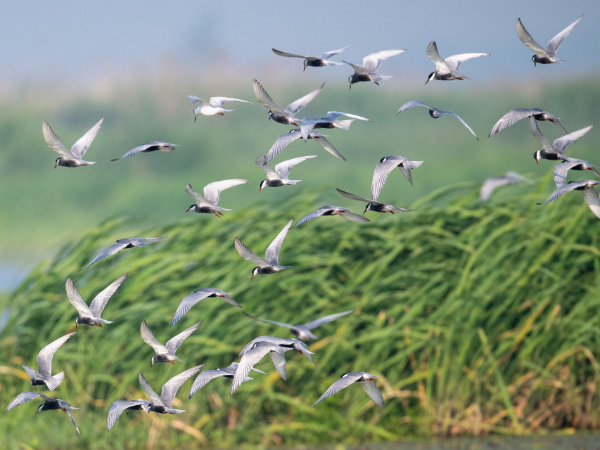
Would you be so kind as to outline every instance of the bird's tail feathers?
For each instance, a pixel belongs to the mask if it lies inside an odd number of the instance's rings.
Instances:
[[[62,382],[64,378],[65,373],[64,371],[60,373],[54,376],[53,376],[46,380],[46,385],[50,391],[54,391]]]

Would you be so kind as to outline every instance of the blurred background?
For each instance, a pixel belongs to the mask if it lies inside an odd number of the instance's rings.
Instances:
[[[508,242],[540,238],[539,246],[515,255],[508,246],[497,260],[485,260],[491,273],[505,257],[524,264],[520,275],[540,276],[536,290],[504,298],[512,307],[493,310],[500,300],[489,297],[484,310],[493,316],[492,336],[503,337],[513,329],[520,344],[543,310],[549,314],[531,348],[548,339],[559,298],[573,307],[583,297],[590,300],[571,317],[573,329],[578,329],[597,304],[598,262],[593,230],[599,225],[576,192],[545,208],[534,206],[553,190],[547,160],[535,165],[532,154],[540,148],[525,120],[489,138],[490,127],[512,108],[543,108],[560,117],[569,132],[597,123],[600,116],[599,58],[593,53],[600,36],[598,1],[416,2],[346,0],[340,3],[263,1],[258,3],[180,1],[175,6],[156,1],[57,2],[47,5],[15,2],[5,5],[0,78],[0,234],[0,291],[3,304],[0,331],[6,397],[26,389],[19,366],[50,340],[36,334],[36,320],[45,323],[47,300],[61,306],[46,332],[57,338],[72,324],[73,312],[64,295],[64,280],[116,239],[144,233],[189,233],[189,239],[167,245],[181,257],[169,256],[170,278],[152,271],[137,279],[167,283],[151,293],[136,282],[123,302],[148,294],[155,302],[132,314],[138,324],[152,312],[167,323],[173,304],[156,313],[166,294],[175,302],[191,290],[211,283],[224,290],[238,288],[241,304],[245,288],[251,293],[250,313],[272,314],[270,319],[296,321],[355,307],[372,314],[384,330],[389,305],[371,304],[362,289],[378,297],[377,278],[345,287],[350,303],[335,302],[326,274],[344,286],[349,275],[332,269],[349,257],[360,259],[392,251],[384,245],[404,245],[402,234],[434,222],[440,233],[456,233],[458,243],[449,245],[475,252],[497,227],[512,223],[517,234],[504,237]],[[343,231],[347,243],[318,254],[329,269],[315,279],[326,299],[311,305],[309,315],[302,305],[307,273],[246,284],[252,268],[233,253],[233,235],[255,236],[246,243],[260,254],[291,213],[298,218],[323,204],[339,204],[360,212],[363,205],[338,197],[334,187],[368,197],[373,169],[382,156],[399,155],[425,163],[413,172],[413,187],[402,176],[390,176],[380,200],[417,211],[396,217],[368,216],[383,224],[381,233],[362,231],[334,219],[319,228],[325,241],[336,238],[335,224]],[[407,400],[380,416],[376,413],[354,438],[354,442],[436,434],[478,434],[464,424],[476,416],[496,418],[478,431],[596,428],[595,418],[559,420],[550,425],[537,415],[527,427],[512,409],[471,411],[475,396],[504,404],[511,390],[495,379],[493,395],[464,385],[470,399],[455,407],[450,388],[433,392],[415,385],[422,378],[442,385],[445,380],[416,369],[440,356],[434,344],[425,357],[415,348],[400,355],[413,372],[404,374],[401,359],[394,363],[398,373],[387,381],[389,398],[415,395],[416,405]],[[368,117],[373,123],[355,121],[349,131],[327,130],[328,139],[348,160],[335,159],[313,141],[292,143],[272,164],[305,154],[319,156],[292,169],[292,178],[304,180],[297,186],[257,191],[264,174],[253,162],[290,128],[267,120],[267,110],[256,101],[251,87],[255,77],[281,107],[326,83],[323,91],[298,117],[321,117],[328,111],[342,111]],[[428,322],[448,292],[459,309],[474,281],[457,269],[472,270],[479,258],[431,250],[449,284],[434,295],[419,283],[434,275],[425,267],[422,281],[397,287],[391,265],[373,276],[386,276],[397,318],[407,312],[398,302],[404,289],[428,299],[417,315],[424,321],[417,339],[448,332],[444,319]],[[402,47],[408,51],[382,63],[380,73],[394,76],[379,86],[362,82],[348,89],[349,66],[303,69],[302,60],[277,57],[270,49],[315,55],[350,45],[336,60],[360,63],[365,54]],[[476,339],[477,350],[463,352],[464,367],[452,375],[458,385],[478,371],[494,376],[500,361],[513,362],[509,376],[520,380],[534,369],[520,366],[531,354],[504,353],[512,345],[487,348],[480,332],[490,324],[487,318],[473,324],[472,333],[441,343]],[[574,385],[585,387],[568,401],[592,402],[598,369],[591,344],[600,334],[596,326],[574,344],[564,322],[559,330],[566,338],[540,357],[539,370],[570,349],[586,347],[586,367]],[[105,122],[85,157],[99,163],[92,167],[51,169],[57,156],[44,142],[40,126],[46,120],[68,148],[102,117]],[[234,209],[223,218],[183,213],[193,201],[183,190],[188,182],[198,191],[207,183],[228,178],[246,178],[249,184],[223,192],[219,205]],[[518,16],[541,46],[584,13],[584,17],[558,51],[566,63],[533,67],[532,52],[519,41],[514,27]],[[435,39],[442,56],[483,51],[492,56],[467,61],[460,69],[471,80],[423,84],[434,67],[424,50]],[[551,243],[560,245],[545,228],[552,221],[578,253],[543,259],[559,273],[570,256],[577,267],[563,277],[582,287],[581,297],[559,291],[556,278],[536,259]],[[513,170],[537,181],[498,191],[487,210],[476,200],[478,187],[488,177],[503,175]],[[194,118],[188,95],[237,97],[255,105],[231,103],[228,115]],[[131,267],[120,257],[85,278],[90,296]],[[212,347],[213,364],[228,364],[241,342],[227,342],[217,329],[196,341]],[[459,114],[479,136],[478,141],[453,117],[432,120],[424,107],[396,115],[398,108],[412,99]],[[152,139],[179,144],[173,153],[140,154],[115,163],[108,161]],[[112,359],[92,369],[120,373],[107,384],[127,381],[127,396],[133,395],[138,365],[118,369]],[[569,148],[572,156],[597,162],[597,128]],[[311,443],[305,436],[318,430],[298,426],[298,432],[278,439],[250,439],[254,445]],[[408,319],[393,331],[383,331],[382,358],[400,339],[409,346]],[[453,428],[441,418],[428,416],[434,400],[448,400],[448,417],[462,410],[461,425]],[[200,438],[189,430],[191,442],[221,446],[243,445],[243,438],[218,435]],[[304,252],[314,252],[313,233],[304,229],[306,244],[284,248],[296,265],[302,265]],[[100,389],[96,398],[117,399],[107,387],[87,388],[82,384],[69,391],[84,404],[95,405],[83,392]],[[182,281],[206,262],[211,250],[228,254],[222,261],[214,260],[215,272]],[[290,311],[265,309],[261,302],[276,301],[274,292],[296,299]],[[176,429],[206,427],[209,411],[198,410]],[[358,319],[337,332],[349,339],[369,325]],[[211,426],[235,427],[231,409],[224,409]],[[388,238],[382,248],[353,249],[357,241]],[[365,400],[358,394],[351,398],[357,423],[361,422]],[[91,341],[64,355],[74,361],[91,352]],[[550,141],[562,135],[557,127],[545,122],[539,125]],[[489,293],[517,274],[483,282]],[[137,324],[120,333],[136,340],[129,351],[138,352]],[[243,337],[276,333],[253,324]],[[27,304],[40,301],[37,319],[25,313]],[[263,396],[252,408],[270,418]],[[320,442],[347,441],[342,436],[324,434]],[[171,441],[149,440],[154,447],[180,441],[175,434]],[[235,276],[225,269],[225,261],[240,268]],[[475,224],[481,225],[481,234],[463,234]],[[262,437],[281,431],[276,427],[261,429]],[[298,407],[298,398],[289,392],[289,408]],[[161,254],[159,248],[147,251],[151,262]],[[148,434],[148,424],[140,423],[138,437]],[[225,397],[211,400],[213,410],[229,398]],[[215,322],[227,325],[231,310]],[[456,310],[449,306],[443,313],[452,318]],[[459,349],[445,347],[449,359]],[[329,350],[330,364],[341,365]],[[414,244],[415,248],[428,249],[431,243]],[[301,423],[316,420],[307,412]],[[321,381],[311,392],[327,388]],[[206,310],[217,314],[223,304]]]

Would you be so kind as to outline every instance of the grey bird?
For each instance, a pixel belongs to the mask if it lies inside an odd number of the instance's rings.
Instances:
[[[380,75],[378,72],[381,62],[389,58],[400,54],[406,51],[406,49],[399,49],[395,50],[386,50],[370,54],[363,58],[362,65],[354,64],[349,62],[341,61],[349,65],[354,69],[354,73],[348,78],[350,90],[352,85],[359,82],[372,82],[378,85],[382,81],[390,79],[393,75]]]
[[[469,78],[457,72],[461,63],[474,58],[489,56],[489,53],[473,53],[461,54],[450,56],[444,59],[439,54],[436,42],[432,41],[428,46],[426,52],[429,59],[435,64],[436,70],[429,74],[425,84],[433,80],[463,80]]]
[[[115,244],[104,250],[99,254],[89,263],[85,267],[79,270],[82,270],[103,259],[107,257],[115,254],[123,249],[137,247],[144,247],[157,242],[161,241],[168,236],[162,236],[164,237],[142,238],[129,238],[117,240]]]
[[[95,162],[86,161],[82,159],[98,133],[104,119],[101,119],[83,136],[73,145],[69,151],[47,122],[43,121],[43,134],[46,144],[60,156],[56,159],[54,169],[58,166],[69,167],[77,167],[91,165],[95,164]]]
[[[258,81],[254,79],[253,87],[255,95],[260,104],[267,108],[269,110],[268,117],[279,123],[298,126],[298,122],[303,121],[294,116],[319,94],[323,87],[324,83],[318,88],[310,93],[288,105],[285,109],[281,109],[272,99],[266,91]]]
[[[254,320],[271,324],[290,329],[290,332],[299,339],[303,341],[311,339],[318,339],[316,335],[312,333],[313,329],[323,325],[341,317],[348,315],[356,310],[349,310],[346,311],[322,317],[305,324],[299,324],[293,325],[252,316],[249,314],[243,313],[248,317]]]
[[[135,147],[127,152],[120,158],[111,159],[112,163],[113,162],[120,160],[139,153],[146,153],[158,151],[163,152],[169,152],[174,151],[177,144],[173,144],[161,141],[152,141]]]
[[[292,266],[280,266],[278,260],[280,251],[284,240],[290,230],[293,219],[292,218],[271,243],[266,250],[265,255],[265,259],[261,258],[254,253],[236,237],[235,240],[235,247],[240,256],[246,260],[252,262],[258,266],[252,269],[251,281],[257,274],[272,274],[291,267]]]
[[[329,111],[324,118],[304,118],[300,126],[301,131],[304,142],[308,139],[313,129],[326,128],[328,129],[337,128],[345,130],[349,130],[350,125],[354,120],[358,120],[370,122],[373,122],[373,120],[357,115],[335,111]],[[337,120],[341,116],[349,117],[349,120]]]
[[[571,191],[576,190],[581,190],[585,201],[592,212],[596,217],[600,218],[600,199],[598,193],[594,187],[596,185],[600,183],[599,181],[593,180],[583,180],[581,181],[572,181],[557,188],[545,202],[541,203],[536,203],[539,205],[546,204]]]
[[[275,142],[265,157],[263,165],[266,164],[277,156],[285,148],[292,142],[303,137],[299,129],[293,129],[287,133],[279,137]],[[323,147],[328,152],[337,158],[346,161],[346,159],[326,138],[326,136],[318,133],[310,133],[307,139],[312,139]]]
[[[456,114],[451,111],[441,110],[431,107],[420,101],[416,100],[414,101],[410,101],[405,104],[398,110],[398,114],[406,110],[416,106],[421,106],[425,107],[429,109],[429,114],[432,118],[436,119],[442,117],[444,114],[453,116],[457,118],[470,132],[478,141],[478,138],[472,129],[468,126],[466,122]]]
[[[309,156],[294,158],[293,159],[284,161],[276,165],[273,169],[266,164],[266,156],[261,156],[257,158],[255,162],[258,167],[265,171],[267,178],[261,181],[259,187],[258,194],[266,187],[280,187],[286,185],[294,185],[303,180],[293,180],[289,179],[289,174],[292,167],[308,159],[316,158],[316,155],[309,155]]]
[[[65,372],[61,372],[53,377],[51,368],[53,357],[57,350],[72,336],[77,333],[72,332],[58,339],[42,348],[38,354],[37,357],[39,372],[25,365],[22,366],[30,377],[32,386],[46,385],[49,390],[53,391],[60,385],[63,380]]]
[[[562,186],[566,183],[566,179],[569,170],[587,170],[591,171],[594,175],[600,178],[600,174],[595,166],[586,161],[579,159],[572,158],[564,156],[563,161],[555,165],[553,169],[553,177],[556,187],[558,188]]]
[[[157,414],[180,414],[186,411],[184,410],[172,409],[172,404],[179,389],[187,380],[199,372],[205,365],[205,364],[196,366],[185,371],[168,380],[163,386],[160,396],[154,391],[141,373],[139,375],[139,382],[142,388],[150,399],[151,403],[149,407],[149,412],[154,412]]]
[[[513,109],[501,117],[491,130],[488,136],[489,137],[525,118],[533,116],[536,121],[548,121],[555,124],[557,126],[566,134],[568,133],[562,124],[561,119],[547,111],[536,108],[531,109]]]
[[[194,382],[190,390],[188,398],[191,398],[196,392],[202,388],[209,382],[214,379],[219,377],[223,377],[233,379],[239,365],[237,362],[232,362],[228,367],[224,368],[220,368],[213,370],[205,370],[200,373]],[[257,369],[252,368],[253,371],[266,375],[266,373]],[[246,377],[243,382],[250,381],[254,378]]]
[[[218,297],[230,304],[237,307],[241,308],[243,307],[230,297],[232,293],[225,292],[214,288],[202,288],[197,290],[183,299],[178,307],[174,316],[170,324],[171,327],[176,323],[197,303],[207,298],[213,298]]]
[[[204,195],[194,192],[191,185],[187,183],[185,190],[194,200],[195,204],[192,205],[184,212],[193,211],[191,212],[214,214],[218,217],[223,215],[221,211],[231,211],[231,209],[223,208],[217,205],[220,197],[220,193],[224,190],[247,183],[249,180],[239,179],[230,179],[214,182],[209,184],[204,187],[203,192]]]
[[[523,25],[520,18],[517,19],[516,28],[519,39],[534,52],[532,59],[534,66],[538,63],[543,64],[548,64],[562,62],[566,62],[566,60],[559,59],[557,56],[557,52],[560,46],[573,29],[579,22],[583,16],[583,15],[549,41],[546,50],[532,38]]]
[[[344,64],[342,63],[330,60],[331,57],[340,54],[350,46],[346,46],[346,47],[336,50],[326,52],[316,57],[308,55],[301,55],[284,52],[276,49],[272,47],[272,51],[277,55],[285,57],[298,58],[304,59],[303,65],[304,67],[303,71],[305,71],[307,67],[314,67],[335,66],[339,66]]]
[[[156,354],[151,359],[151,367],[155,364],[162,362],[169,362],[173,365],[175,360],[182,362],[185,362],[175,355],[178,348],[183,342],[187,338],[194,332],[203,321],[201,321],[175,336],[168,341],[164,345],[157,340],[145,321],[143,321],[140,328],[141,336],[145,343],[152,347]]]
[[[6,409],[6,412],[22,404],[40,397],[44,400],[44,403],[39,406],[36,413],[37,414],[44,411],[55,410],[61,410],[67,413],[78,434],[81,434],[71,414],[71,410],[75,410],[79,409],[72,406],[64,400],[52,398],[37,392],[22,392],[13,399],[9,404]]]
[[[375,167],[372,180],[371,193],[371,198],[376,200],[378,197],[386,181],[389,174],[396,168],[404,175],[411,185],[413,184],[412,179],[412,169],[419,167],[424,161],[412,161],[402,156],[396,156],[392,155],[381,158],[380,162]]]
[[[243,356],[259,343],[272,344],[283,348],[296,350],[299,353],[305,356],[311,362],[316,365],[313,355],[315,353],[310,351],[305,343],[297,339],[292,338],[292,339],[281,338],[270,336],[259,336],[251,341],[243,347],[238,355]]]
[[[350,372],[342,375],[340,379],[336,380],[326,391],[313,405],[313,406],[325,399],[337,393],[341,390],[348,387],[353,384],[359,382],[369,397],[378,405],[382,406],[384,403],[383,397],[380,391],[372,380],[378,376],[365,372]]]
[[[225,112],[233,112],[233,110],[225,109],[221,106],[228,102],[237,102],[241,103],[252,104],[251,102],[239,99],[226,97],[211,97],[208,102],[199,97],[188,95],[188,97],[193,104],[199,103],[199,106],[195,107],[193,111],[194,115],[194,123],[196,120],[198,115],[210,116],[217,115],[224,115]]]
[[[358,214],[353,213],[346,208],[338,206],[324,206],[310,213],[301,219],[295,226],[301,225],[309,221],[321,216],[331,216],[338,215],[343,218],[350,221],[363,223],[371,221]]]
[[[285,381],[287,376],[286,367],[286,363],[284,353],[292,349],[291,347],[282,347],[276,344],[265,342],[257,342],[249,349],[244,353],[236,370],[234,375],[230,394],[233,394],[243,382],[248,381],[248,374],[259,361],[267,354],[269,354],[277,371]]]
[[[566,148],[578,139],[586,134],[594,126],[592,125],[586,127],[563,136],[557,139],[551,144],[545,136],[541,132],[534,117],[530,116],[530,127],[535,138],[539,141],[543,148],[535,152],[533,156],[538,164],[540,159],[555,160],[564,160],[565,158],[564,152]]]
[[[396,206],[379,202],[375,199],[366,199],[362,197],[347,192],[340,189],[336,188],[338,194],[346,198],[359,201],[366,202],[367,205],[363,213],[364,214],[368,211],[383,213],[390,213],[395,214],[395,211],[402,212],[409,212],[414,210],[396,207]]]
[[[102,323],[109,324],[114,323],[100,317],[108,301],[127,277],[129,273],[125,273],[97,295],[92,301],[89,307],[84,301],[75,287],[72,279],[68,278],[66,282],[66,290],[69,301],[77,309],[78,315],[75,321],[76,327],[80,324],[102,327]]]
[[[480,191],[480,200],[486,202],[494,191],[498,188],[502,186],[509,185],[515,185],[520,181],[524,181],[530,184],[534,183],[529,179],[517,173],[513,172],[509,172],[503,177],[489,178],[485,180]]]
[[[146,412],[146,413],[150,413],[150,408],[152,403],[146,400],[140,399],[131,401],[125,400],[118,400],[113,402],[109,410],[107,418],[107,428],[109,432],[119,417],[120,417],[124,411],[127,415],[129,411],[137,411],[142,410]]]

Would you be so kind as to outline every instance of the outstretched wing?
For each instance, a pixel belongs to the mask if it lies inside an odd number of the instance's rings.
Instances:
[[[203,196],[198,193],[194,192],[192,186],[188,183],[185,188],[185,192],[193,198],[196,203],[204,203],[208,201],[203,197]]]
[[[280,56],[286,57],[290,57],[306,59],[319,59],[314,57],[302,55],[289,53],[278,50],[274,48],[272,48],[273,53]]]
[[[307,323],[303,326],[311,330],[324,324],[332,321],[340,317],[350,314],[355,311],[354,309],[322,317]]]
[[[175,354],[178,348],[183,342],[187,338],[196,330],[203,321],[201,321],[175,336],[168,341],[165,346],[169,353]]]
[[[365,381],[361,382],[362,387],[369,397],[378,405],[383,406],[384,402],[382,394],[378,388],[376,387],[375,382],[370,380],[371,381]]]
[[[440,56],[438,51],[436,42],[432,41],[428,46],[426,52],[429,59],[434,63],[436,68],[436,72],[441,75],[446,74],[450,74],[451,71],[446,60],[445,60]]]
[[[317,155],[310,155],[308,156],[295,158],[281,162],[274,167],[274,170],[280,178],[288,178],[291,168],[300,163],[306,160],[311,159],[317,157]]]
[[[370,222],[370,220],[361,215],[352,212],[346,209],[344,209],[346,210],[340,213],[339,212],[340,218],[341,217],[347,220],[359,223],[363,223]]]
[[[256,97],[259,103],[271,111],[276,112],[280,114],[285,114],[283,110],[275,103],[266,91],[258,81],[255,78],[253,84],[253,89]]]
[[[193,104],[195,105],[197,103],[205,104],[206,103],[204,99],[201,98],[196,96],[188,95],[188,97],[192,103]]]
[[[480,191],[480,201],[487,201],[493,192],[499,187],[506,185],[511,184],[511,181],[505,177],[500,177],[496,178],[489,178],[485,180]]]
[[[125,273],[97,295],[92,301],[90,307],[91,312],[93,313],[95,317],[100,317],[107,303],[112,296],[120,286],[127,277],[129,273]]]
[[[8,411],[24,403],[32,400],[41,396],[44,397],[43,394],[36,392],[22,392],[13,399],[7,406],[6,411]]]
[[[488,53],[469,53],[463,54],[453,55],[444,59],[452,72],[456,72],[458,69],[461,63],[471,59],[476,58],[487,56],[491,55]]]
[[[320,92],[324,86],[325,82],[321,86],[308,94],[293,102],[288,105],[285,109],[285,113],[288,115],[293,116],[302,109],[308,105]]]
[[[576,140],[585,135],[589,131],[590,131],[593,125],[589,126],[563,136],[555,140],[553,144],[554,149],[559,153],[563,153],[566,148]]]
[[[316,218],[324,214],[337,208],[338,207],[332,206],[324,206],[310,213],[301,219],[295,226],[298,226]]]
[[[171,327],[177,322],[196,304],[214,293],[212,289],[203,288],[198,290],[191,294],[187,296],[183,299],[178,307],[170,324]]]
[[[227,372],[223,370],[205,370],[200,373],[193,383],[190,389],[189,396],[190,399],[196,392],[202,388],[209,382],[214,379],[219,377],[231,375]]]
[[[301,133],[296,129],[294,129],[287,133],[278,137],[272,146],[262,162],[265,164],[260,165],[261,168],[266,164],[277,156],[288,145],[292,142],[302,137]]]
[[[389,174],[400,164],[406,160],[402,157],[397,157],[389,156],[385,161],[378,164],[376,166],[373,174],[371,192],[371,199],[377,199],[382,189]]]
[[[346,158],[328,141],[324,135],[313,133],[312,138],[319,144],[328,152],[337,158],[346,161]]]
[[[344,197],[349,199],[371,203],[374,201],[372,200],[366,199],[353,194],[347,192],[340,189],[336,188],[336,190],[338,194]]]
[[[553,153],[556,153],[556,151],[552,144],[548,140],[541,132],[533,115],[530,118],[530,127],[532,132],[534,136],[540,143],[545,151]]]
[[[294,329],[294,325],[289,324],[281,322],[274,321],[257,317],[251,315],[244,312],[244,315],[254,320],[266,323],[274,324],[275,325],[290,329]]]
[[[77,333],[73,332],[62,337],[47,345],[41,349],[37,356],[37,360],[39,368],[39,373],[46,378],[52,377],[51,368],[53,357],[56,351],[72,336]]]
[[[404,111],[411,108],[418,106],[422,106],[431,109],[431,107],[420,101],[416,100],[414,101],[410,101],[406,103],[401,107],[400,108],[397,113],[399,114]]]
[[[397,50],[387,50],[374,53],[368,55],[363,58],[363,63],[362,65],[368,72],[373,73],[377,71],[382,61],[394,56],[398,55],[406,51],[406,49],[399,49]]]
[[[170,353],[166,346],[161,343],[156,339],[151,330],[145,321],[143,321],[140,327],[141,336],[144,342],[153,348],[154,351],[159,354],[165,354]]]
[[[43,123],[43,134],[46,144],[59,155],[68,158],[73,158],[73,156],[60,139],[54,132],[48,123],[45,120]]]
[[[519,39],[537,55],[539,56],[543,56],[547,55],[546,50],[539,44],[535,41],[525,28],[520,19],[518,17],[516,25],[516,29]]]
[[[556,57],[557,52],[560,46],[573,29],[579,22],[583,16],[583,15],[575,21],[570,25],[554,37],[550,41],[546,49],[546,51],[550,57]]]
[[[231,179],[214,182],[209,184],[204,187],[204,198],[209,202],[214,205],[218,204],[220,194],[222,191],[248,182],[248,180],[240,179]]]
[[[350,47],[348,46],[345,47],[337,50],[336,50],[325,52],[319,56],[319,59],[327,60],[327,59],[331,58],[331,57],[341,53],[348,48]]]
[[[535,114],[548,113],[542,110],[536,109],[513,109],[501,117],[498,121],[492,128],[488,136],[489,137],[525,118]]]
[[[97,123],[72,146],[71,153],[75,158],[80,159],[83,157],[97,135],[102,125],[103,119],[100,119]]]
[[[258,342],[255,347],[245,352],[241,359],[234,376],[230,393],[233,394],[247,377],[251,369],[268,353],[272,350],[275,351],[279,348],[275,345],[263,342]]]
[[[212,106],[217,107],[221,107],[224,103],[229,102],[237,102],[241,103],[252,104],[251,102],[239,99],[226,97],[210,97],[209,102]]]
[[[235,240],[235,247],[240,256],[246,260],[254,263],[261,267],[268,266],[270,265],[265,259],[261,258],[255,254],[244,244],[236,237]]]
[[[128,243],[118,242],[108,248],[104,250],[94,258],[91,262],[87,264],[84,268],[86,268],[103,259],[111,255],[115,254],[124,248],[127,247]]]
[[[265,254],[265,260],[271,265],[278,265],[278,258],[283,242],[287,235],[291,227],[293,221],[293,217],[280,232],[267,248]]]
[[[153,404],[162,406],[166,406],[156,392],[152,388],[146,380],[144,376],[140,373],[138,378],[140,385],[144,391],[148,396]]]
[[[188,379],[192,377],[200,371],[205,365],[203,364],[191,368],[177,375],[166,382],[163,386],[161,393],[161,398],[164,404],[167,408],[171,407],[178,390]]]
[[[348,374],[341,378],[335,381],[325,392],[313,405],[314,406],[325,399],[337,393],[343,389],[351,385],[357,381],[362,375],[359,373],[355,374]]]
[[[558,188],[565,185],[567,176],[569,171],[574,167],[582,163],[578,160],[574,160],[572,161],[564,161],[554,165],[553,172],[553,177],[556,187]]]
[[[582,193],[585,201],[590,209],[596,217],[600,218],[600,199],[598,193],[594,187],[590,187],[583,190]]]
[[[560,187],[556,189],[546,201],[542,203],[538,203],[538,205],[544,204],[548,203],[569,192],[576,189],[576,188],[585,186],[589,180],[582,180],[584,181],[571,182]]]
[[[72,279],[68,278],[66,282],[66,290],[67,296],[70,302],[76,309],[80,317],[93,317],[93,313],[84,301],[78,291],[75,287]]]
[[[325,117],[324,116],[323,121],[335,121],[338,117],[343,116],[345,116],[350,118],[364,121],[373,122],[373,120],[360,116],[352,114],[342,112],[334,111],[329,111]]]
[[[73,408],[67,403],[61,400],[59,400],[59,405],[65,410],[69,417],[78,434],[81,435],[80,431],[76,423],[73,418],[71,413],[71,409],[79,409],[77,408]]]
[[[269,354],[275,367],[277,371],[284,380],[287,380],[287,373],[286,362],[285,357],[283,353],[275,352],[271,351]]]
[[[474,132],[468,125],[465,121],[456,114],[451,111],[442,111],[441,110],[442,114],[446,114],[451,115],[457,118],[470,132],[477,140],[479,140],[477,136]]]
[[[117,420],[122,414],[126,410],[133,407],[145,405],[150,406],[148,402],[141,400],[130,401],[122,400],[116,400],[110,407],[107,419],[107,426],[108,432],[112,428]]]

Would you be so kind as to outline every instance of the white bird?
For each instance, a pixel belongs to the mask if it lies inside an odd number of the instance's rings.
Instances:
[[[303,118],[300,127],[304,142],[308,139],[313,129],[324,128],[337,128],[345,130],[349,130],[351,123],[355,120],[373,122],[373,120],[357,115],[334,111],[329,111],[325,117],[321,118]],[[349,120],[337,120],[341,116],[349,117]]]
[[[189,184],[186,185],[185,192],[189,194],[195,200],[195,204],[191,205],[185,212],[191,211],[193,212],[214,214],[218,217],[223,215],[221,211],[232,211],[228,209],[217,206],[221,191],[247,183],[249,180],[239,179],[229,179],[210,183],[203,188],[204,195],[194,192],[192,186]]]
[[[203,288],[197,290],[183,299],[178,307],[170,324],[171,327],[176,323],[197,303],[207,298],[213,298],[218,297],[230,304],[237,307],[241,308],[243,307],[230,297],[232,293],[225,292],[214,288]]]
[[[304,67],[303,71],[305,71],[307,66],[314,67],[335,66],[339,66],[344,64],[342,63],[330,60],[331,57],[341,53],[350,46],[346,46],[346,47],[336,50],[326,52],[317,57],[294,54],[285,52],[272,48],[272,51],[279,56],[296,58],[300,58],[305,59],[303,63]]]
[[[259,193],[266,187],[280,187],[286,185],[294,185],[303,180],[292,180],[288,179],[291,168],[303,161],[318,157],[315,155],[308,155],[310,156],[300,157],[284,161],[276,165],[273,170],[271,167],[266,164],[266,156],[260,156],[256,161],[256,165],[265,171],[267,175],[267,179],[261,180],[258,193]]]
[[[166,152],[170,152],[174,150],[179,145],[160,141],[153,141],[137,146],[127,152],[120,158],[111,159],[112,163],[113,162],[120,160],[138,153],[147,153],[157,151]]]
[[[362,66],[344,61],[341,61],[351,66],[354,70],[354,72],[348,79],[351,88],[352,84],[371,81],[379,86],[379,82],[384,81],[392,77],[392,75],[381,75],[377,72],[382,61],[394,56],[398,55],[406,51],[406,49],[399,49],[397,50],[387,50],[367,55],[363,59]]]
[[[378,405],[382,406],[384,402],[382,394],[376,386],[373,380],[376,376],[372,374],[364,372],[351,372],[343,374],[341,378],[334,382],[327,390],[313,405],[314,406],[323,400],[337,393],[341,390],[357,382],[359,382],[369,397]]]
[[[151,359],[151,367],[155,364],[161,362],[169,362],[173,365],[175,360],[182,362],[185,362],[175,355],[178,348],[198,327],[203,322],[201,321],[175,336],[168,341],[164,345],[155,338],[146,321],[143,321],[140,328],[141,336],[145,343],[152,347],[156,354]]]
[[[592,212],[596,217],[600,218],[600,199],[598,193],[594,187],[596,185],[600,183],[599,181],[593,180],[584,180],[580,181],[572,181],[556,189],[546,201],[542,203],[536,203],[539,205],[548,203],[569,192],[575,190],[581,190],[585,201]]]
[[[438,51],[436,42],[432,41],[428,46],[426,52],[429,59],[435,64],[436,70],[429,75],[425,84],[433,80],[459,80],[468,79],[467,77],[458,73],[458,69],[461,63],[471,59],[491,55],[488,53],[471,53],[455,55],[445,58],[445,59],[440,56]]]
[[[425,107],[429,109],[429,114],[432,118],[436,119],[441,117],[445,114],[453,116],[457,118],[470,132],[478,140],[477,136],[474,132],[467,124],[467,123],[456,114],[451,111],[441,110],[431,107],[420,101],[416,100],[405,103],[398,111],[397,115],[406,110],[416,106],[421,106]]]
[[[259,342],[251,346],[253,347],[244,353],[236,370],[234,375],[230,394],[233,394],[242,383],[248,380],[248,374],[259,361],[267,354],[269,354],[276,369],[283,379],[286,380],[286,363],[284,353],[292,349],[292,347],[282,347],[276,344],[265,342]]]
[[[285,148],[292,142],[302,137],[301,131],[298,129],[292,129],[291,131],[279,137],[275,142],[265,157],[264,164],[266,164],[273,159]],[[326,136],[318,133],[310,133],[307,139],[312,139],[323,147],[328,152],[337,158],[346,161],[346,159],[326,138]]]
[[[567,147],[590,131],[593,125],[588,126],[565,135],[558,138],[551,144],[550,143],[540,130],[534,117],[535,116],[530,116],[530,127],[534,136],[542,146],[542,150],[534,152],[533,157],[539,165],[539,159],[556,160],[566,160],[564,153]]]
[[[305,107],[318,95],[324,86],[324,83],[318,88],[306,95],[288,105],[285,109],[281,109],[272,99],[260,83],[255,78],[253,84],[253,89],[258,102],[269,110],[268,114],[269,120],[272,119],[278,123],[287,124],[298,126],[297,122],[301,122],[302,120],[295,117],[298,112]]]
[[[111,255],[115,254],[123,249],[137,247],[144,247],[154,243],[163,240],[168,236],[162,236],[164,237],[144,238],[129,238],[117,240],[115,244],[104,250],[99,254],[89,263],[85,267],[79,270],[82,270],[99,261]]]
[[[233,110],[225,109],[222,107],[225,102],[237,102],[241,103],[252,104],[251,102],[235,98],[221,97],[211,97],[208,102],[199,97],[187,95],[194,106],[197,103],[201,104],[193,109],[194,115],[194,123],[198,115],[210,116],[217,115],[224,115],[225,112],[233,112]]]
[[[51,368],[53,357],[57,350],[72,336],[77,333],[72,332],[58,339],[42,348],[38,354],[37,357],[39,372],[25,365],[22,366],[30,377],[32,386],[42,385],[46,385],[50,391],[54,391],[59,386],[63,380],[65,372],[62,372],[54,376],[52,376]]]
[[[533,181],[517,173],[513,172],[509,172],[503,177],[489,178],[485,180],[481,188],[480,193],[480,201],[487,201],[494,191],[499,187],[507,185],[514,185],[521,181],[525,181],[530,184],[533,184]]]
[[[546,50],[532,38],[523,25],[520,18],[517,19],[516,28],[519,39],[534,52],[532,59],[534,66],[538,63],[543,64],[548,64],[562,62],[566,62],[557,57],[557,52],[560,46],[573,29],[579,22],[583,16],[583,15],[549,41]]]
[[[46,121],[43,122],[43,134],[46,144],[60,156],[56,159],[54,169],[58,166],[71,167],[75,167],[91,165],[95,164],[95,162],[86,161],[82,159],[98,133],[104,119],[101,119],[84,135],[77,141],[73,145],[70,151],[65,146]]]
[[[189,399],[199,390],[212,380],[219,377],[224,377],[228,378],[233,379],[239,365],[237,362],[232,362],[228,367],[224,368],[218,368],[214,370],[205,370],[200,373],[197,377],[192,386],[189,393]],[[266,373],[257,369],[254,368],[250,369],[259,373],[266,374]],[[254,378],[246,377],[242,382],[250,381]]]
[[[270,336],[259,336],[251,341],[243,347],[238,356],[242,356],[250,350],[258,343],[267,343],[276,345],[284,348],[288,348],[296,350],[299,353],[305,356],[311,362],[316,365],[315,359],[312,355],[315,353],[310,351],[305,343],[295,338],[289,339]]]

